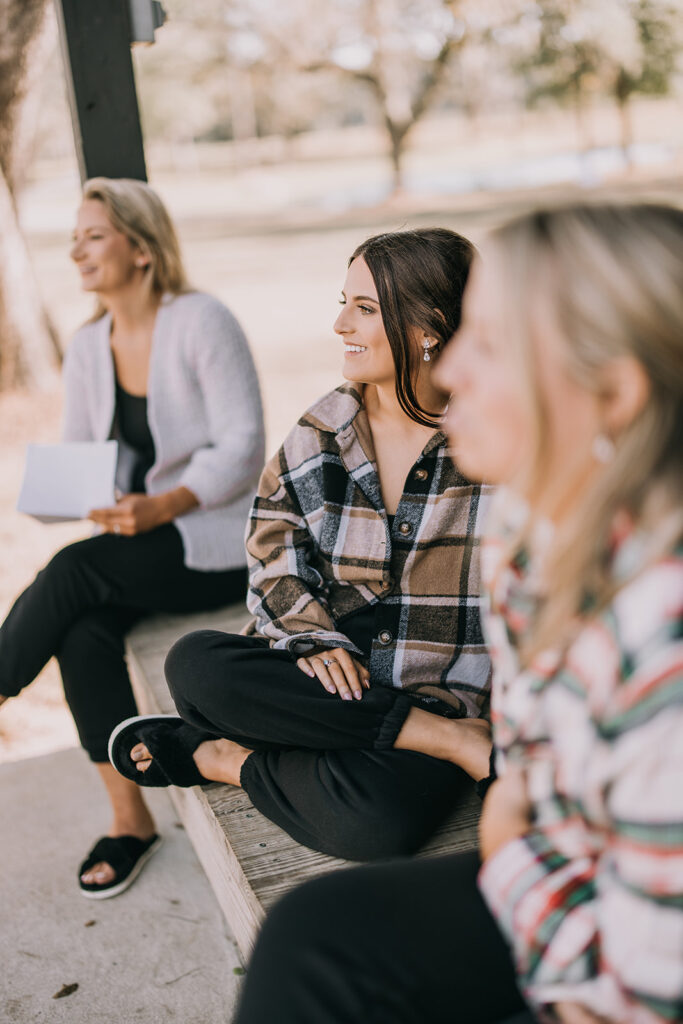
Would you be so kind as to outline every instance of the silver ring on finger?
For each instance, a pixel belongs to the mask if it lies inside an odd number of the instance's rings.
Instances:
[[[112,529],[114,534],[119,535],[121,532],[121,528],[120,524],[116,523],[114,523]]]
[[[323,665],[328,666],[332,665],[333,664],[337,664],[337,663],[336,659],[323,659]]]

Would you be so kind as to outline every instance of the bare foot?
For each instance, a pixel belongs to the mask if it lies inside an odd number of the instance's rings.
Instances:
[[[489,762],[492,743],[490,725],[486,720],[469,718],[459,719],[446,719],[419,708],[411,708],[394,744],[394,749],[404,749],[424,753],[459,766],[477,781],[489,775]]]
[[[105,786],[112,807],[113,815],[111,827],[108,832],[109,837],[115,838],[126,835],[131,835],[143,840],[151,838],[156,832],[155,823],[145,802],[143,794],[136,784],[124,778],[107,762],[97,762],[96,767]],[[81,875],[83,882],[105,885],[115,880],[116,874],[110,864],[100,861]]]
[[[215,781],[239,786],[242,764],[253,751],[227,739],[208,740],[200,744],[193,753],[193,759],[201,775],[208,781]],[[154,759],[144,744],[140,743],[131,749],[131,759],[136,762],[137,769],[142,772],[146,771]]]

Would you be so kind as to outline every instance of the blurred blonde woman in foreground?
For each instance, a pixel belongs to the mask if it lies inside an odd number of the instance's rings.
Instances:
[[[453,393],[446,424],[463,472],[503,485],[492,508],[483,560],[489,603],[487,630],[495,670],[492,701],[498,778],[487,790],[480,826],[480,851],[424,861],[402,861],[344,872],[307,884],[276,906],[256,948],[237,1019],[240,1024],[343,1024],[371,1018],[404,1024],[527,1022],[662,1024],[683,1019],[683,552],[682,548],[683,212],[662,206],[578,205],[525,216],[494,233],[467,285],[463,323],[440,363],[440,383]]]
[[[113,810],[109,833],[96,843],[79,870],[80,891],[89,898],[111,898],[129,886],[159,843],[153,820],[137,786],[121,778],[107,762],[107,741],[114,724],[136,710],[124,656],[124,636],[134,623],[150,612],[191,612],[217,607],[245,597],[247,576],[243,534],[264,456],[264,432],[258,383],[248,344],[239,324],[221,301],[188,287],[174,226],[161,200],[147,184],[134,180],[97,178],[85,183],[70,254],[80,274],[83,289],[97,297],[95,316],[77,332],[69,346],[64,367],[65,399],[63,437],[67,442],[118,440],[117,486],[123,495],[114,507],[91,510],[90,517],[101,529],[98,535],[61,549],[18,599],[0,629],[0,704],[30,683],[53,655],[58,659],[67,699],[84,748],[98,768]]]

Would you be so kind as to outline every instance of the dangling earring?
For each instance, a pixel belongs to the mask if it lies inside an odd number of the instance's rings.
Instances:
[[[429,350],[430,348],[430,344],[427,338],[423,343],[424,354],[423,357],[424,362],[429,362],[431,359],[431,355]]]
[[[597,461],[605,465],[610,463],[614,457],[616,449],[613,441],[604,433],[600,433],[594,439],[592,446],[592,454]]]

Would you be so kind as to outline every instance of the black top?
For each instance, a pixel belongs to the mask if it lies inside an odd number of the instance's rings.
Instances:
[[[123,389],[117,380],[116,385],[116,409],[118,428],[121,438],[133,449],[137,456],[131,484],[131,492],[138,493],[145,493],[145,477],[155,460],[155,449],[147,418],[147,396],[135,396]]]

